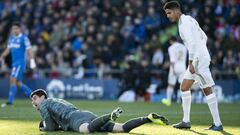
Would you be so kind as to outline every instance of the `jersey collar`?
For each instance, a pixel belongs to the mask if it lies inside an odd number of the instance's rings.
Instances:
[[[14,37],[18,38],[22,36],[24,34],[21,33],[20,32],[18,36],[14,35]]]

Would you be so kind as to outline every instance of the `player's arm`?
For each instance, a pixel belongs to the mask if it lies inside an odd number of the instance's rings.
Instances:
[[[34,58],[33,52],[31,48],[30,48],[28,49],[27,50],[28,56],[30,60],[30,68],[32,69],[36,68],[36,64]]]
[[[53,120],[49,112],[48,107],[49,102],[47,102],[43,104],[39,109],[41,116],[43,120],[43,125],[41,128],[39,125],[39,130],[42,131],[55,131],[59,129],[59,125]]]
[[[8,47],[3,51],[3,52],[0,57],[1,62],[7,55],[8,55],[10,51]]]
[[[10,50],[10,38],[8,41],[7,47],[0,56],[0,62],[3,62],[3,59],[5,59],[5,57],[9,54]]]
[[[41,131],[54,131],[59,130],[59,126],[51,117],[47,117],[42,121],[40,122],[39,129]]]
[[[186,41],[185,41],[189,47],[188,49],[189,53],[189,56],[188,61],[189,59],[188,65],[189,63],[189,69],[192,74],[195,73],[195,70],[192,64],[193,58],[194,60],[194,56],[196,53],[196,44],[198,43],[196,43],[194,35],[196,35],[193,33],[197,31],[196,30],[195,26],[192,21],[189,20],[191,19],[187,19],[186,21],[185,19],[183,23],[184,27],[184,28],[182,32],[184,37]]]
[[[30,61],[30,68],[32,69],[36,68],[36,64],[34,59],[34,55],[32,49],[30,41],[26,36],[24,39],[24,43],[27,50],[28,57]]]

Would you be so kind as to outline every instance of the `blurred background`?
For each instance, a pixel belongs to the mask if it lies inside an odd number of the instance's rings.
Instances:
[[[6,48],[12,22],[16,21],[20,21],[22,31],[30,38],[38,68],[34,71],[28,69],[24,77],[24,82],[33,89],[42,88],[47,90],[50,96],[63,98],[86,99],[99,99],[116,100],[125,92],[125,96],[120,101],[145,101],[158,102],[165,97],[165,90],[167,86],[167,79],[170,62],[168,54],[169,40],[172,36],[178,36],[178,31],[177,24],[170,23],[166,17],[162,9],[163,5],[167,0],[0,0],[0,53]],[[181,0],[182,8],[185,14],[189,14],[197,20],[202,28],[208,36],[208,48],[212,58],[211,68],[212,74],[216,82],[214,89],[220,102],[240,102],[240,0]],[[11,56],[9,55],[5,60],[5,64],[1,65],[0,74],[0,98],[7,98],[8,94],[10,70],[11,68]],[[200,103],[204,102],[203,96],[200,89],[196,87],[193,92],[193,99],[195,103]],[[180,98],[178,94],[179,83],[177,84],[174,99],[176,102],[180,102]],[[17,97],[26,97],[20,92]]]

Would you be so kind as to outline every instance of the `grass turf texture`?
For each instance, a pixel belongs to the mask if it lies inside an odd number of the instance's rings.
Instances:
[[[240,114],[239,103],[237,104],[220,104],[219,106],[221,118],[224,125],[224,131],[220,132],[209,131],[204,129],[210,125],[212,121],[210,113],[208,108],[206,104],[192,104],[191,109],[191,120],[192,126],[191,130],[181,130],[175,129],[170,125],[168,126],[163,126],[152,124],[147,124],[137,128],[131,131],[130,134],[151,135],[157,135],[161,134],[166,135],[183,135],[187,134],[188,135],[192,134],[207,135],[209,134],[214,135],[232,134],[236,135],[240,135]],[[145,103],[141,102],[133,103],[120,103],[113,101],[95,101],[73,100],[69,101],[79,108],[89,110],[99,115],[111,112],[114,109],[119,106],[120,106],[124,109],[123,113],[117,121],[118,122],[124,122],[128,119],[141,116],[145,116],[151,112],[156,112],[165,116],[169,119],[170,123],[171,124],[175,123],[180,121],[182,117],[182,109],[180,104],[174,104],[169,107],[167,107],[160,103]],[[38,129],[38,125],[40,120],[40,116],[38,112],[33,108],[29,100],[16,100],[14,107],[0,108],[0,135],[63,135],[78,134],[80,133],[68,132],[40,132]],[[97,135],[104,134],[118,134],[116,133],[93,133]],[[1,104],[6,100],[0,100]]]

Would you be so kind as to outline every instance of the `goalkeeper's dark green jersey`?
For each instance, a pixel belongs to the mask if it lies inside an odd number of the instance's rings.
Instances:
[[[47,131],[49,131],[58,130],[60,126],[65,131],[69,129],[70,123],[70,118],[73,113],[77,111],[79,111],[74,105],[62,99],[50,98],[48,98],[42,102],[39,108],[39,109],[41,116],[45,122],[46,124],[46,126],[41,130]]]

